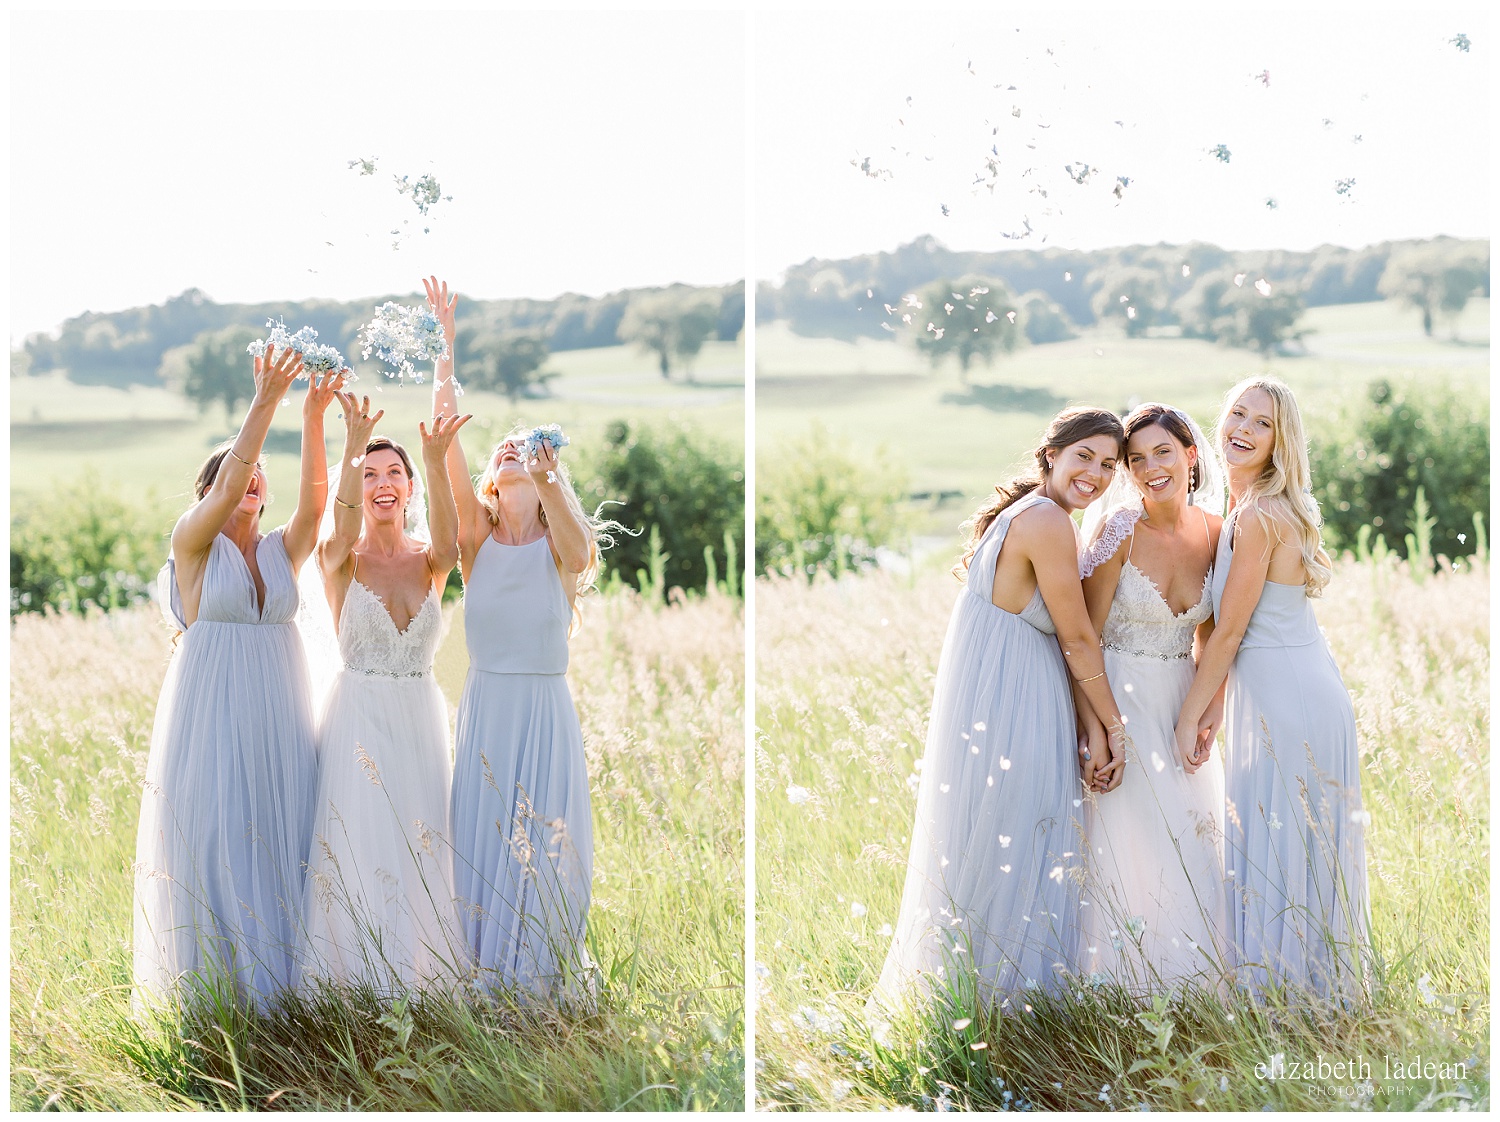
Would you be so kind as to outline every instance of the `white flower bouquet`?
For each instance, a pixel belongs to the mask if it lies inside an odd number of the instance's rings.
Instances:
[[[361,327],[359,333],[363,357],[368,358],[373,354],[396,369],[388,373],[389,377],[403,379],[410,377],[419,384],[423,376],[415,370],[414,363],[434,361],[447,357],[449,351],[442,325],[431,309],[409,307],[388,301],[379,308],[372,320]]]
[[[310,326],[304,326],[294,333],[288,330],[283,320],[279,316],[276,320],[267,319],[268,337],[249,343],[246,352],[254,356],[263,354],[268,344],[280,349],[294,349],[302,355],[303,370],[298,379],[325,375],[331,372],[345,369],[348,365],[340,352],[330,345],[317,343],[318,332]],[[351,371],[345,382],[352,382],[355,377]]]

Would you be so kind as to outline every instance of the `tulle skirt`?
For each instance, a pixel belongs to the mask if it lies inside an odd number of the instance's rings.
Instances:
[[[1018,1009],[1028,989],[1060,989],[1076,949],[1081,853],[1075,833],[1074,802],[1080,793],[1076,754],[1075,716],[1066,668],[1056,639],[971,593],[960,594],[940,657],[902,901],[893,940],[877,988],[877,996],[890,1007],[919,992],[949,991],[962,1003],[972,993],[982,1005]]]
[[[1140,992],[1165,989],[1188,980],[1214,989],[1224,970],[1225,895],[1222,847],[1224,765],[1218,750],[1192,775],[1179,765],[1175,743],[1175,722],[1196,670],[1192,659],[1167,660],[1104,649],[1106,673],[1133,744],[1121,785],[1107,794],[1088,796],[1081,818],[1089,848],[1089,875],[1084,902],[1078,971]]]
[[[306,925],[300,955],[302,980],[365,981],[382,993],[422,986],[450,986],[469,971],[453,896],[449,811],[450,766],[446,703],[432,678],[401,678],[343,670],[330,691],[318,738],[320,772],[308,867]]]
[[[564,675],[494,674],[470,668],[458,711],[452,805],[455,856],[454,879],[465,940],[478,968],[479,987],[543,996],[561,993],[588,960],[583,947],[591,888],[593,841],[588,778],[580,726]]]
[[[200,974],[211,986],[230,978],[240,999],[270,998],[293,982],[296,932],[300,922],[304,863],[311,824],[316,772],[307,672],[300,638],[292,624],[243,624],[200,620],[184,634],[165,678],[156,713],[136,847],[133,968],[137,1002],[169,996],[187,974]]]

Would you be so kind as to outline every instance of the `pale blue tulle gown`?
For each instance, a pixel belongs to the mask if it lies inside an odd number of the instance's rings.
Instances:
[[[357,579],[357,567],[345,597],[337,630],[342,666],[324,706],[318,729],[319,780],[308,867],[302,978],[369,983],[382,993],[414,987],[448,988],[468,970],[468,958],[459,930],[453,893],[449,811],[451,769],[447,706],[431,669],[442,634],[441,601],[433,589],[404,630],[398,629],[380,598]]]
[[[136,848],[133,969],[137,1002],[170,995],[186,973],[232,976],[240,998],[269,999],[292,983],[316,772],[308,676],[301,638],[293,622],[298,606],[297,586],[279,529],[262,537],[255,550],[266,594],[260,607],[248,566],[236,545],[222,534],[213,540],[204,576],[198,616],[190,628],[184,625],[173,561],[159,580],[167,620],[183,630],[167,672],[156,712]]]
[[[1078,847],[1073,804],[1080,794],[1075,716],[1068,670],[1039,590],[1018,615],[996,608],[991,599],[996,563],[1013,520],[1050,499],[1032,493],[1001,512],[983,536],[970,563],[966,587],[959,593],[939,660],[902,901],[892,942],[876,992],[887,1006],[898,1006],[907,996],[928,997],[946,989],[963,999],[975,992],[981,1004],[1007,1010],[1019,1008],[1028,989],[1057,990],[1074,959],[1079,907]]]
[[[1226,847],[1229,922],[1239,983],[1253,990],[1283,982],[1335,1000],[1354,998],[1365,988],[1368,958],[1369,910],[1356,726],[1352,703],[1302,587],[1266,582],[1229,673],[1225,721]],[[1214,569],[1213,592],[1216,615],[1220,611],[1231,562],[1235,510],[1224,522]]]
[[[1101,637],[1107,678],[1131,739],[1123,782],[1112,792],[1089,795],[1079,817],[1090,849],[1078,973],[1125,987],[1133,992],[1164,991],[1185,983],[1216,989],[1223,976],[1225,902],[1223,849],[1224,769],[1218,751],[1192,774],[1179,763],[1175,740],[1176,719],[1194,678],[1193,644],[1195,629],[1210,616],[1212,568],[1205,577],[1198,602],[1176,615],[1151,579],[1130,561],[1138,510],[1126,508],[1108,519],[1088,561],[1098,564],[1123,548],[1127,553]]]
[[[457,716],[451,817],[455,848],[454,879],[464,937],[477,966],[480,988],[541,996],[558,995],[587,960],[583,945],[591,890],[593,840],[588,778],[580,725],[566,682],[570,609],[547,538],[522,546],[503,545],[490,536],[482,543],[464,591],[464,625],[470,665]]]

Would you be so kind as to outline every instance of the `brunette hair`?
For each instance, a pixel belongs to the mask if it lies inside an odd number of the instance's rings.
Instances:
[[[226,457],[230,454],[236,438],[232,438],[217,445],[200,467],[194,485],[195,498],[199,501],[203,500],[213,485]],[[265,507],[263,502],[258,513],[263,514]]]
[[[1124,438],[1122,442],[1122,455],[1131,436],[1152,425],[1160,425],[1184,449],[1196,448],[1196,443],[1189,425],[1182,415],[1174,409],[1161,403],[1152,402],[1141,405],[1126,417],[1123,422]],[[1201,465],[1195,460],[1191,468],[1188,489],[1189,494],[1197,493],[1202,481],[1203,473]]]
[[[981,538],[1000,513],[1042,485],[1051,473],[1048,455],[1089,437],[1103,435],[1114,439],[1123,451],[1124,429],[1118,416],[1108,410],[1090,407],[1073,407],[1060,412],[1049,425],[1040,444],[1031,452],[1035,462],[1035,470],[995,486],[997,496],[978,509],[964,525],[971,528],[960,565],[965,572]],[[957,567],[954,572],[962,575]]]
[[[382,436],[374,436],[367,444],[365,450],[366,456],[375,451],[386,450],[394,451],[402,463],[409,481],[415,479],[415,474],[412,462],[406,449],[401,445],[388,437]]]

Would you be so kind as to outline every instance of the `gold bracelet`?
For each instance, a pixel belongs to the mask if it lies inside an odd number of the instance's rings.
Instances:
[[[347,503],[336,495],[334,499],[336,503],[349,509],[358,511],[362,509],[362,506]]]
[[[1087,678],[1076,680],[1077,684],[1083,684],[1097,679],[1104,676],[1105,672],[1104,670],[1099,673]]]
[[[227,451],[229,455],[247,466],[255,467],[255,464],[238,455],[231,446]]]

